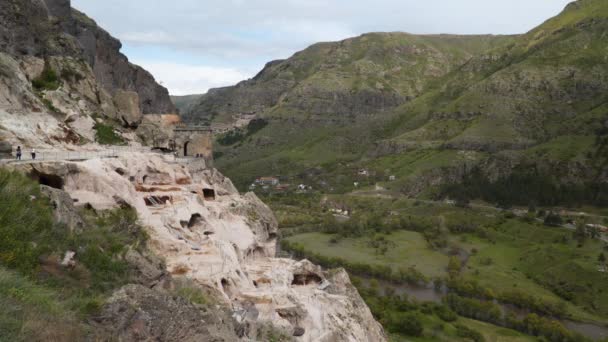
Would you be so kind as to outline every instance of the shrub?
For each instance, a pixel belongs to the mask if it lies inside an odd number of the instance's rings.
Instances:
[[[114,128],[110,125],[102,124],[97,122],[94,127],[96,131],[96,140],[99,144],[106,145],[124,145],[125,143],[124,139],[119,135],[115,132]]]
[[[452,322],[457,320],[458,316],[457,314],[446,305],[437,305],[435,309],[435,312],[439,318],[446,322]]]
[[[545,218],[544,220],[544,224],[548,226],[559,226],[563,224],[563,221],[561,217],[557,214],[553,213],[549,213]]]
[[[481,342],[485,341],[485,339],[482,334],[472,329],[460,324],[456,324],[455,327],[457,336],[464,338],[467,338],[472,340],[475,342]]]
[[[397,312],[389,315],[388,316],[385,323],[388,330],[392,332],[410,336],[421,336],[423,331],[422,321],[419,314],[414,312]]]
[[[32,80],[32,84],[33,88],[40,91],[47,90],[53,91],[58,89],[60,85],[60,81],[56,73],[47,61],[45,64],[43,71],[40,76]]]
[[[41,198],[38,184],[31,181],[21,174],[0,170],[0,196],[2,200],[0,207],[0,264],[16,269],[25,274],[31,274],[36,268],[38,264],[38,259],[43,253],[50,252],[47,245],[34,243],[39,239],[48,234],[54,227],[50,209],[47,201]]]

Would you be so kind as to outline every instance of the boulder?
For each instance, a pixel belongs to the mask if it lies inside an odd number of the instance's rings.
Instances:
[[[132,127],[136,128],[140,124],[143,117],[139,104],[139,96],[136,92],[128,91],[118,90],[114,96],[114,103],[118,113],[118,119],[122,120],[125,126]]]
[[[135,268],[136,272],[133,276],[133,281],[139,284],[150,286],[154,285],[166,274],[163,261],[157,256],[151,253],[141,252],[132,248],[130,248],[125,255],[125,261]]]
[[[49,198],[54,209],[54,216],[56,221],[61,224],[65,224],[71,231],[78,231],[85,228],[85,224],[74,204],[73,200],[67,192],[44,185],[41,185],[40,188],[42,193]]]
[[[174,296],[139,285],[128,285],[115,292],[103,308],[101,313],[95,320],[118,340],[126,342],[133,341],[143,341],[188,342],[203,341],[228,342],[240,340],[234,332],[233,323],[229,317],[223,310],[214,307],[203,310],[180,297]]]

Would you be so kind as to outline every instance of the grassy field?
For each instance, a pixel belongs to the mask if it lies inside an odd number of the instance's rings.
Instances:
[[[425,240],[421,233],[406,231],[399,231],[389,235],[389,240],[394,244],[385,255],[378,254],[375,249],[369,246],[370,238],[345,238],[336,243],[330,242],[335,235],[319,233],[308,233],[294,236],[287,239],[291,242],[301,243],[311,250],[329,257],[340,257],[355,262],[376,265],[389,265],[395,270],[413,266],[429,278],[445,276],[448,263],[448,256],[428,248]]]

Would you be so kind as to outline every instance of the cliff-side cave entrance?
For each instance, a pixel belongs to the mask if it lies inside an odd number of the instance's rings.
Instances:
[[[292,282],[292,285],[300,286],[311,285],[318,285],[322,283],[322,278],[319,276],[313,273],[309,273],[305,274],[294,274],[294,278]]]
[[[206,188],[204,189],[203,190],[203,196],[205,200],[210,201],[214,201],[216,198],[215,190],[213,189]]]
[[[183,149],[184,151],[183,150],[184,154],[183,152],[184,157],[187,157],[188,155],[188,147],[190,143],[189,141],[187,142],[185,142],[184,145]]]
[[[34,172],[29,177],[36,181],[41,185],[44,185],[53,188],[57,189],[62,190],[64,186],[64,180],[59,176],[50,174],[46,174],[38,172]]]
[[[201,223],[202,219],[202,215],[198,213],[194,213],[196,214],[193,214],[188,222],[187,226],[188,228],[192,228],[197,225]]]
[[[227,279],[223,278],[221,280],[221,285],[224,292],[227,296],[231,298],[233,294],[233,290],[231,285]]]
[[[172,200],[171,196],[148,196],[150,197],[145,197],[144,199],[146,206],[163,206],[167,204],[172,202]]]

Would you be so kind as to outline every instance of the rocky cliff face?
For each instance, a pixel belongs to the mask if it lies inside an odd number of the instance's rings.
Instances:
[[[136,127],[142,119],[142,114],[153,113],[172,113],[176,111],[165,88],[157,84],[151,74],[139,67],[132,64],[120,53],[121,43],[96,25],[94,21],[70,7],[70,1],[62,0],[8,0],[0,3],[0,123],[0,137],[14,144],[41,146],[92,142],[95,138],[94,126],[104,120],[115,126]]]
[[[298,341],[386,341],[384,332],[352,285],[345,270],[325,271],[309,262],[275,258],[278,226],[272,212],[252,193],[241,196],[229,180],[215,170],[206,169],[197,163],[176,164],[162,156],[151,154],[134,154],[116,159],[97,159],[74,163],[46,163],[16,166],[20,171],[30,174],[46,175],[46,179],[62,179],[52,184],[64,189],[79,206],[86,205],[98,210],[128,205],[136,209],[141,222],[147,229],[150,236],[149,247],[165,260],[167,271],[175,277],[185,277],[194,281],[198,286],[212,290],[220,301],[229,307],[239,338],[257,338],[265,325],[270,324],[285,335],[296,337]],[[142,333],[148,336],[203,336],[206,332],[187,322],[171,319],[162,312],[184,313],[197,319],[191,309],[157,295],[126,288],[112,297],[101,320],[111,326],[118,321],[123,328],[140,324]],[[150,319],[163,325],[167,324],[172,328],[162,332],[144,321],[138,323],[132,315],[126,315],[118,307],[138,308],[139,315],[149,312]],[[134,340],[132,329],[116,332],[127,340]],[[156,304],[168,310],[150,311]],[[169,321],[160,322],[164,314]]]
[[[7,0],[0,3],[0,50],[16,58],[31,56],[44,59],[51,57],[71,58],[85,61],[92,70],[99,84],[112,96],[119,90],[136,92],[139,97],[139,103],[143,113],[169,113],[175,111],[166,89],[156,83],[152,75],[143,69],[130,63],[126,57],[120,53],[121,43],[110,35],[84,14],[71,8],[70,0]]]

